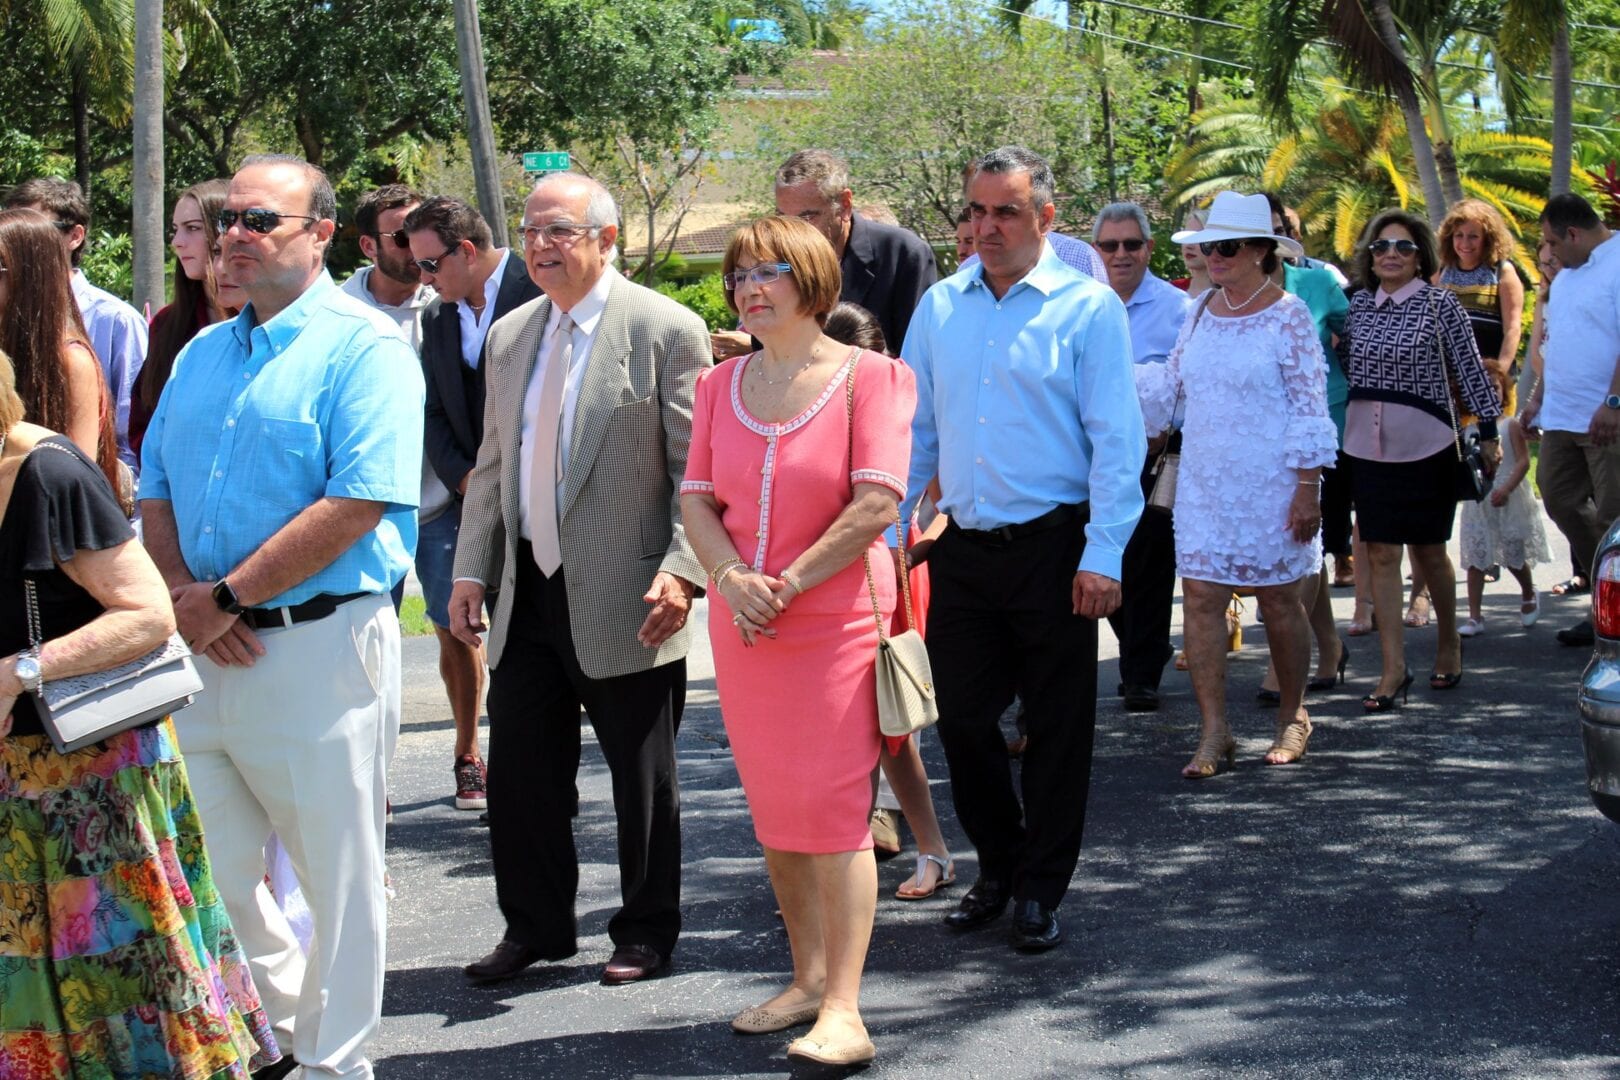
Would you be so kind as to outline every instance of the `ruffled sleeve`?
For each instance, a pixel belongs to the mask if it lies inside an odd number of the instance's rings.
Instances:
[[[731,368],[737,361],[733,360],[719,366],[705,369],[697,377],[693,410],[691,439],[688,451],[686,471],[680,489],[680,494],[714,494],[712,431],[716,386],[724,387],[731,377]]]
[[[1304,301],[1289,295],[1276,306],[1281,314],[1280,367],[1288,411],[1284,440],[1284,461],[1288,468],[1303,469],[1333,465],[1336,461],[1338,445],[1337,429],[1329,413],[1326,397],[1326,361],[1313,317]]]
[[[1146,435],[1151,438],[1167,430],[1174,423],[1178,397],[1181,391],[1180,364],[1185,346],[1199,317],[1208,301],[1207,291],[1189,307],[1187,316],[1167,360],[1163,364],[1152,362],[1135,364],[1133,372]]]
[[[46,571],[72,559],[79,550],[105,550],[132,540],[136,536],[99,468],[64,436],[54,436],[38,443],[23,464],[13,493],[11,511],[18,511],[26,526],[23,533],[22,566],[23,571]]]
[[[857,361],[850,484],[873,483],[892,489],[902,501],[906,494],[906,479],[911,449],[911,425],[917,403],[915,374],[903,362],[869,351],[863,351]]]

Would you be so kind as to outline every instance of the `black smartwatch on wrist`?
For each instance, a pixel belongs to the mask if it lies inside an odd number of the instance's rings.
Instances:
[[[236,593],[227,580],[222,578],[212,587],[211,594],[217,607],[224,613],[238,615],[244,610],[237,597]]]

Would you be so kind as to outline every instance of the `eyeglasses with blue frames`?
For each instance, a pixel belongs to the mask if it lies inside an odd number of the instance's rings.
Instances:
[[[311,223],[322,220],[316,216],[288,214],[265,208],[255,207],[244,210],[223,209],[217,212],[215,224],[217,232],[222,235],[240,220],[243,228],[250,232],[263,235],[273,232],[284,220],[290,218]]]
[[[783,273],[791,273],[793,269],[789,263],[762,263],[750,268],[737,270],[723,275],[723,288],[729,292],[734,292],[744,281],[761,286],[767,285],[777,280]]]
[[[1372,241],[1368,246],[1369,252],[1375,256],[1384,254],[1392,248],[1399,254],[1405,256],[1414,255],[1419,249],[1419,245],[1410,239],[1394,239],[1382,238]]]
[[[600,231],[604,226],[557,221],[542,225],[520,224],[519,231],[524,245],[529,246],[544,241],[553,245],[564,246],[571,244],[591,233]]]

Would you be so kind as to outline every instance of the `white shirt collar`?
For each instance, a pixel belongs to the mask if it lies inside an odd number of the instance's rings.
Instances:
[[[484,284],[483,292],[484,296],[483,315],[473,313],[465,298],[458,303],[477,321],[481,322],[490,316],[511,255],[510,249],[502,249],[502,258]]]
[[[608,295],[615,282],[620,276],[615,267],[609,264],[587,294],[568,312],[577,330],[587,336],[593,334],[604,310]],[[555,330],[560,321],[562,310],[553,302],[545,331],[548,338]]]

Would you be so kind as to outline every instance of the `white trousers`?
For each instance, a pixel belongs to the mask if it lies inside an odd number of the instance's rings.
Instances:
[[[396,738],[402,697],[399,625],[387,594],[350,601],[324,619],[257,633],[267,652],[251,667],[222,668],[205,658],[198,659],[206,690],[174,718],[204,833],[213,874],[283,1052],[292,1052],[308,1077],[372,1078],[364,1048],[380,1022],[385,956],[386,910],[383,886],[384,808],[387,758]],[[313,917],[314,937],[308,959],[266,885],[265,843],[273,829],[287,852]]]

